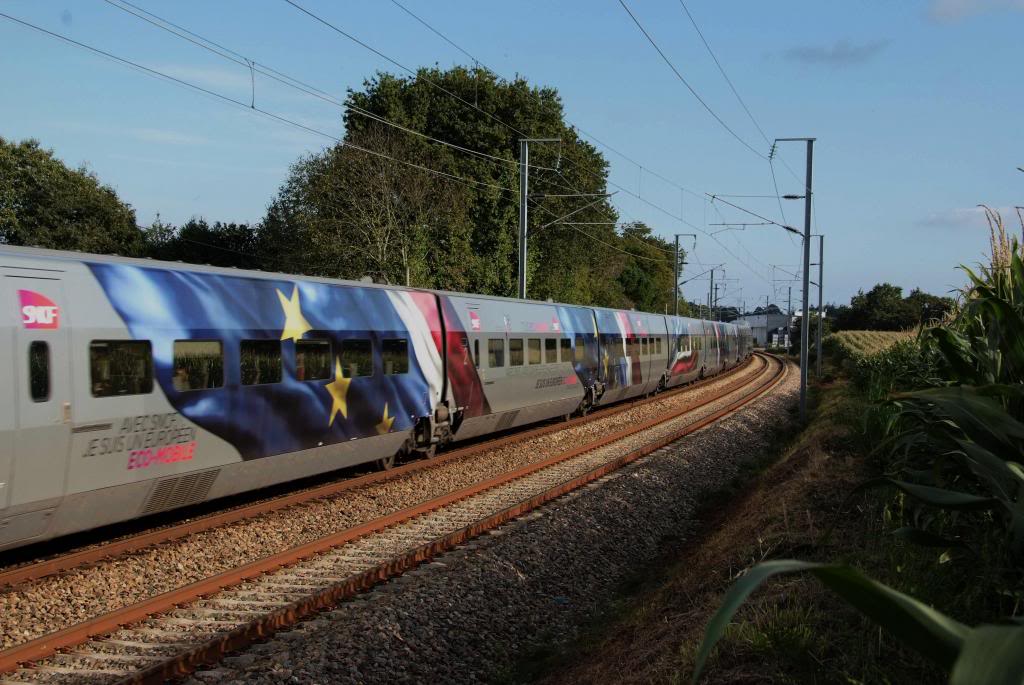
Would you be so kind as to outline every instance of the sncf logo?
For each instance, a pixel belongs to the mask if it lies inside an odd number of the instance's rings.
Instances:
[[[25,329],[59,329],[59,307],[47,297],[39,293],[27,290],[19,290],[18,295],[20,301],[22,322]]]

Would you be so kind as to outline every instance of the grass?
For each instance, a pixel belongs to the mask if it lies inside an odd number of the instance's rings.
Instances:
[[[856,485],[875,474],[869,444],[862,431],[866,403],[845,378],[826,376],[826,383],[812,387],[813,422],[793,442],[776,450],[728,491],[709,498],[718,505],[704,512],[703,537],[685,546],[608,603],[614,609],[599,617],[568,650],[551,654],[507,681],[552,683],[653,682],[687,683],[705,626],[734,579],[756,563],[773,558],[800,558],[818,562],[855,558],[858,568],[879,580],[923,600],[961,620],[974,623],[993,614],[992,583],[983,575],[989,561],[973,558],[936,565],[937,550],[911,546],[890,534],[901,524],[903,500],[884,490],[852,498],[840,513],[839,506]],[[784,576],[769,583],[746,603],[709,662],[703,683],[765,682],[806,683],[944,682],[946,676],[837,599],[810,577]],[[821,534],[834,524],[834,533],[825,541]]]

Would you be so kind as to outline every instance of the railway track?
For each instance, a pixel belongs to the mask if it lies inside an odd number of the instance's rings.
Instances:
[[[158,682],[177,676],[295,622],[585,484],[724,417],[771,389],[783,378],[786,366],[777,359],[761,356],[759,371],[752,380],[736,380],[697,402],[521,468],[360,525],[123,608],[0,653],[0,670],[10,682]],[[701,409],[725,401],[725,405],[696,418]]]
[[[451,450],[428,460],[420,460],[386,471],[380,471],[329,483],[187,520],[172,525],[144,531],[121,538],[0,571],[0,588],[14,586],[80,567],[170,542],[201,532],[327,498],[371,485],[401,478],[454,461],[467,458],[514,443],[539,437],[616,415],[637,407],[690,391],[725,379],[741,371],[760,358],[754,357],[749,361],[724,373],[650,397],[621,402],[563,422],[551,423],[489,439]]]

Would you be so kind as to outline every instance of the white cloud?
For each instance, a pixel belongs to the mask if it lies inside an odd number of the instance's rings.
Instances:
[[[931,213],[917,222],[920,226],[938,228],[979,229],[988,229],[984,207],[967,207],[965,208],[951,208]],[[992,208],[1001,215],[1008,230],[1012,230],[1013,226],[1016,221],[1016,211],[1014,207],[997,207]]]
[[[844,40],[840,40],[830,45],[815,45],[794,47],[786,50],[782,53],[785,58],[809,64],[817,64],[835,67],[842,67],[867,62],[885,49],[888,44],[888,40],[876,40],[861,44],[854,44]]]
[[[205,137],[164,129],[144,128],[135,128],[128,130],[128,134],[132,137],[145,142],[175,145],[207,145],[211,142]]]
[[[945,21],[958,21],[970,16],[996,10],[1011,10],[1024,11],[1024,0],[931,0],[930,13],[933,18]]]

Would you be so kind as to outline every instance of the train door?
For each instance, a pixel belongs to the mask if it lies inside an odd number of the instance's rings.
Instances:
[[[56,503],[64,495],[71,426],[69,338],[65,296],[61,280],[50,277],[31,277],[6,275],[3,279],[4,301],[16,304],[18,319],[15,323],[13,353],[15,421],[12,485],[9,503],[11,507],[26,511],[42,510]],[[44,530],[25,530],[23,537],[38,535],[45,530],[45,514],[24,522],[29,529],[40,525]]]

